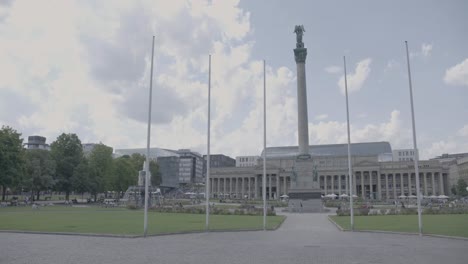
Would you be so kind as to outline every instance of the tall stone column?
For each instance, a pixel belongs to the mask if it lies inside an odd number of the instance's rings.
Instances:
[[[412,195],[412,173],[408,173],[408,191],[409,195]]]
[[[392,173],[393,178],[392,182],[393,188],[393,198],[395,199],[397,198],[396,183],[396,173]]]
[[[229,194],[231,197],[232,193],[232,179],[234,178],[230,178],[229,181]]]
[[[369,196],[370,194],[369,198],[372,199],[373,199],[373,190],[372,186],[373,184],[372,171],[369,171],[369,180],[370,192]]]
[[[297,88],[298,110],[298,132],[299,150],[299,154],[309,154],[308,122],[307,100],[306,77],[305,63],[308,49],[304,48],[304,44],[302,41],[303,27],[301,28],[296,26],[297,41],[296,46],[294,50],[295,59],[297,68]]]
[[[284,194],[287,195],[287,189],[286,191],[287,183],[287,177],[285,177],[287,176],[283,177],[283,181],[284,179],[283,183],[284,187],[283,185],[284,190]]]

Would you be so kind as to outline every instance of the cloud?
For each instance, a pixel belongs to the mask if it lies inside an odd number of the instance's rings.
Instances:
[[[318,115],[314,118],[317,120],[323,120],[328,118],[328,115],[326,114],[320,114],[322,115]]]
[[[324,70],[328,73],[338,73],[342,71],[342,70],[343,69],[338,66],[328,66],[330,67],[326,67]]]
[[[460,136],[467,137],[468,137],[468,124],[466,125],[459,130],[457,134]]]
[[[426,57],[430,56],[433,48],[433,46],[434,45],[430,44],[423,43],[421,47],[421,52],[424,57]]]
[[[351,124],[351,142],[358,142],[381,141],[390,141],[395,146],[401,147],[402,146],[406,146],[409,141],[410,131],[402,126],[402,122],[400,116],[400,111],[396,110],[393,110],[390,115],[390,119],[386,122],[379,124],[368,124],[362,127],[357,127]],[[347,126],[346,122],[329,121],[327,122],[320,121],[319,123],[309,123],[309,135],[314,144],[324,144],[345,143],[347,140]]]
[[[460,63],[446,70],[444,78],[445,83],[451,85],[468,86],[468,58],[466,59]]]
[[[384,70],[385,73],[389,72],[398,67],[399,67],[399,63],[396,60],[392,59],[388,61],[386,66]]]
[[[356,69],[355,67],[354,73],[349,73],[347,76],[348,92],[350,93],[355,92],[360,90],[365,82],[369,75],[371,70],[370,65],[373,59],[369,58],[365,58],[367,59],[362,60],[356,64]],[[338,82],[338,85],[342,94],[345,94],[345,87],[344,76],[345,75],[341,76]]]

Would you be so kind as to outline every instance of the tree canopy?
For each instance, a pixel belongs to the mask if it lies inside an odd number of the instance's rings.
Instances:
[[[23,141],[20,137],[22,135],[12,128],[8,126],[2,126],[0,133],[0,185],[2,188],[2,201],[5,201],[6,187],[12,187],[16,180],[21,178],[24,162],[24,150],[22,146]]]
[[[73,174],[77,166],[82,162],[83,156],[83,152],[81,142],[76,134],[68,134],[62,133],[51,145],[51,156],[55,159],[56,163],[56,187],[57,189],[65,192],[67,201],[69,198],[69,193],[73,190],[72,179]]]

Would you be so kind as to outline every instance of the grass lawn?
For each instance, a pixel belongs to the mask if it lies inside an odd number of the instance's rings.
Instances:
[[[137,235],[142,235],[143,231],[143,210],[130,210],[122,208],[78,207],[55,206],[51,207],[43,207],[34,211],[31,207],[14,207],[0,208],[0,230],[11,230],[57,232],[91,233],[106,234]],[[197,214],[158,213],[149,211],[148,216],[148,234],[159,234],[175,232],[192,231],[201,231],[205,229],[205,214]],[[224,230],[257,229],[262,228],[262,216],[220,215],[210,215],[210,229],[215,230]],[[268,216],[267,221],[267,229],[274,229],[284,220],[285,216]]]
[[[383,216],[355,216],[354,221],[356,230],[374,230],[418,233],[418,220],[417,215],[385,215]],[[446,235],[451,236],[468,237],[468,214],[453,214],[449,215],[422,215],[423,233],[428,234]],[[332,219],[339,225],[346,230],[350,230],[350,216],[331,216]]]

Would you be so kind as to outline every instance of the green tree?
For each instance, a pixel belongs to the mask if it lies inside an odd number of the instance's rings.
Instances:
[[[159,168],[159,166],[157,162],[153,160],[150,161],[150,166],[151,180],[151,184],[154,186],[160,186],[161,182],[162,182],[161,178],[161,174]]]
[[[56,186],[59,191],[64,191],[66,195],[66,200],[68,200],[70,192],[73,190],[72,179],[73,174],[77,166],[82,162],[83,156],[83,152],[81,142],[76,134],[68,134],[62,133],[51,145],[51,154],[54,159],[56,163]]]
[[[75,169],[72,176],[71,180],[73,188],[74,191],[81,194],[83,196],[84,193],[90,191],[90,184],[91,186],[90,179],[90,170],[87,158],[83,158],[82,160]]]
[[[135,153],[130,156],[130,160],[135,171],[138,173],[139,170],[140,172],[143,168],[144,161],[146,161],[146,157],[145,156],[138,153]]]
[[[155,160],[151,159],[150,162],[150,166],[151,180],[151,184],[154,186],[159,186],[161,183],[161,175],[159,170],[159,166]],[[133,153],[130,157],[133,167],[134,167],[135,175],[138,175],[138,172],[144,169],[143,165],[146,160],[146,156],[142,155],[138,153]]]
[[[460,178],[457,182],[457,195],[462,196],[468,196],[467,186],[468,186],[465,180]]]
[[[114,160],[114,168],[113,175],[111,183],[112,183],[113,190],[118,192],[120,197],[120,193],[127,190],[129,186],[136,184],[137,175],[136,175],[131,159],[124,157],[120,157]]]
[[[90,187],[90,191],[95,197],[97,200],[97,194],[103,192],[111,187],[113,168],[113,156],[112,158],[113,149],[101,143],[96,145],[92,151],[89,156],[89,169],[90,175],[89,179]]]
[[[23,140],[19,137],[22,135],[12,128],[7,126],[2,126],[0,133],[0,185],[2,188],[2,201],[6,200],[5,199],[6,191],[7,187],[11,187],[15,182],[19,182],[22,175],[23,170],[24,166],[24,150],[22,146]]]
[[[41,149],[34,149],[26,151],[25,157],[25,176],[22,184],[31,189],[31,198],[33,198],[35,191],[36,195],[36,200],[39,200],[41,191],[51,189],[54,183],[53,177],[55,173],[55,169],[56,167],[55,162],[51,156],[49,151]]]

